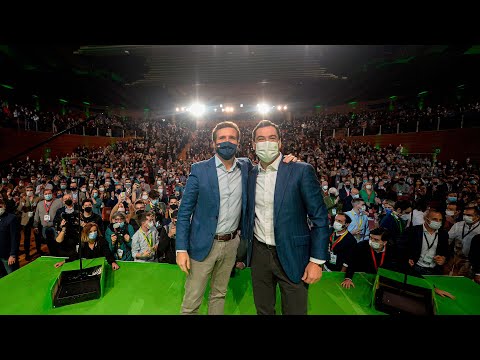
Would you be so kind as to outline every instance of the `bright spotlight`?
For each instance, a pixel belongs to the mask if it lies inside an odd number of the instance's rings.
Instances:
[[[224,110],[226,109],[222,108],[222,112],[226,111]]]
[[[217,108],[214,108],[214,112],[217,112]]]
[[[176,108],[176,112],[179,112],[180,110],[177,106]]]
[[[259,111],[261,114],[265,114],[268,113],[271,107],[268,104],[262,103],[258,105]]]
[[[221,109],[223,106],[223,104],[218,105],[220,106]]]
[[[190,106],[190,112],[192,112],[194,116],[201,116],[205,111],[205,105],[199,103],[195,103]]]
[[[282,110],[282,105],[278,105],[277,108],[278,110]]]
[[[181,107],[181,111],[185,111],[185,107]]]
[[[283,108],[283,110],[287,110],[287,107],[286,104]]]
[[[241,109],[243,106],[243,104],[240,104]]]

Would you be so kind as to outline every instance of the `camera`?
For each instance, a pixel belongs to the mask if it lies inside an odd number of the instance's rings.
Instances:
[[[61,218],[65,220],[66,220],[66,226],[69,227],[78,226],[80,225],[78,217],[78,214],[75,212],[70,213],[70,214],[64,212],[61,214]]]

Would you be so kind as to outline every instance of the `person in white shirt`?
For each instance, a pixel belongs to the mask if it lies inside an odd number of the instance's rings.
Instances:
[[[480,234],[480,214],[479,207],[474,204],[469,204],[464,210],[463,221],[458,222],[453,225],[449,232],[449,243],[451,244],[453,240],[458,239],[462,240],[462,250],[464,255],[468,257],[469,255],[470,247],[473,236]]]
[[[145,212],[147,213],[142,213],[138,216],[138,220],[141,225],[137,232],[133,235],[132,240],[132,246],[131,248],[134,261],[139,262],[154,262],[159,240],[158,237],[158,232],[156,228],[154,223],[152,214],[149,212]]]

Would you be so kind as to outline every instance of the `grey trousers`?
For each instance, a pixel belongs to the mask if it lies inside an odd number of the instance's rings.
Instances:
[[[231,272],[236,260],[237,251],[241,238],[237,235],[233,240],[224,241],[214,240],[212,248],[207,257],[202,262],[190,259],[191,268],[187,277],[185,285],[185,292],[181,308],[181,314],[197,314],[202,302],[208,280],[211,276],[210,287],[210,291],[208,305],[208,315],[223,315],[226,294]]]

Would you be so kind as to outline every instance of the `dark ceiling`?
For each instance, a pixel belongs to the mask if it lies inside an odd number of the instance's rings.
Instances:
[[[472,45],[83,45],[77,44],[67,46],[45,45],[0,45],[0,83],[12,86],[14,91],[25,96],[37,95],[44,98],[56,99],[62,98],[74,103],[86,101],[98,106],[119,106],[165,110],[188,104],[197,99],[211,105],[222,103],[256,103],[261,99],[276,103],[285,103],[295,107],[309,108],[315,105],[335,105],[354,100],[370,100],[392,95],[404,95],[421,91],[454,87],[461,83],[478,83],[479,47]]]

